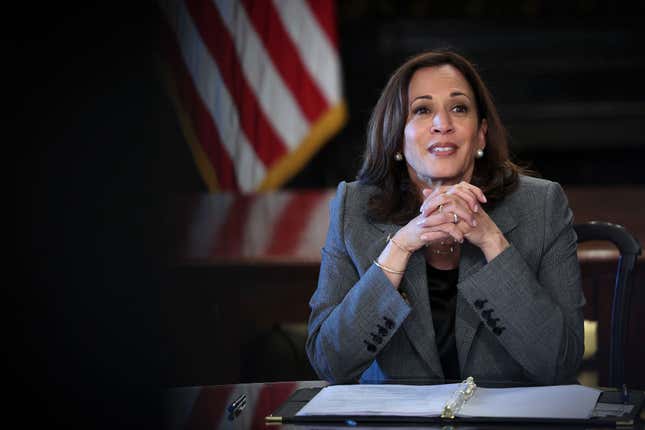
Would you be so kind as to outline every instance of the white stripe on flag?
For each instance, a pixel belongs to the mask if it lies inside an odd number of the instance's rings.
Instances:
[[[282,77],[275,68],[260,39],[253,27],[242,5],[238,1],[218,0],[213,0],[227,28],[232,36],[245,77],[257,96],[259,104],[268,120],[287,147],[293,149],[297,147],[309,131],[309,124],[302,112],[299,105],[283,81]]]
[[[325,32],[321,27],[309,7],[306,1],[278,0],[273,0],[283,25],[285,29],[298,49],[301,58],[310,75],[317,84],[331,106],[337,104],[341,99],[341,88],[340,81],[341,77],[340,60],[337,52],[328,39]]]
[[[242,255],[248,257],[256,257],[262,255],[266,255],[268,248],[272,245],[271,240],[277,225],[279,224],[284,208],[292,198],[292,194],[279,192],[268,194],[259,194],[254,197],[251,209],[245,221]]]
[[[240,189],[245,192],[252,191],[257,188],[266,175],[266,169],[250,144],[239,124],[239,116],[227,87],[223,82],[219,68],[210,55],[184,3],[175,1],[162,2],[162,4],[172,28],[177,35],[182,57],[196,89],[214,122],[219,133],[221,142],[235,166],[235,173]]]

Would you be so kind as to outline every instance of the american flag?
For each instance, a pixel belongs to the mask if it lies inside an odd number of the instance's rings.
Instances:
[[[301,169],[320,147],[344,125],[347,115],[341,87],[341,71],[336,28],[335,5],[333,0],[159,0],[167,22],[163,30],[168,89],[174,102],[181,126],[201,175],[210,190],[227,190],[245,193],[276,189]]]

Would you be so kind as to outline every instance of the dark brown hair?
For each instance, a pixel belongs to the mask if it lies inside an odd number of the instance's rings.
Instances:
[[[396,70],[389,80],[372,112],[367,129],[367,142],[362,166],[357,178],[362,184],[374,185],[381,189],[370,200],[368,215],[375,220],[404,224],[417,215],[419,206],[418,191],[409,177],[405,162],[395,161],[395,152],[403,152],[404,131],[408,114],[408,89],[411,78],[418,69],[446,65],[451,65],[461,72],[473,90],[476,100],[479,126],[484,118],[488,125],[484,157],[476,160],[471,183],[481,188],[490,203],[498,201],[516,188],[521,168],[510,161],[508,148],[507,133],[500,119],[490,93],[473,65],[463,57],[451,51],[437,51],[420,54],[410,59]]]

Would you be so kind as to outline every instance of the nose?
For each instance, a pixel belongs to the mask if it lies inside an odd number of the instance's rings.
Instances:
[[[448,134],[454,131],[450,116],[446,111],[442,109],[436,112],[433,118],[431,129],[432,133],[444,134]]]

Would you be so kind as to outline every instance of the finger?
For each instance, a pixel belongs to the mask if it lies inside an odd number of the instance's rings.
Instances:
[[[469,202],[464,199],[459,195],[454,193],[450,195],[446,194],[442,194],[424,203],[425,206],[422,209],[421,215],[427,217],[435,213],[443,213],[456,212],[461,217],[467,219],[471,224],[474,220],[474,212],[469,205]],[[442,222],[448,222],[453,218],[444,217]]]
[[[442,231],[427,231],[422,233],[419,238],[422,243],[427,246],[434,242],[440,241],[444,241],[448,239],[453,239],[450,235]]]
[[[455,196],[449,196],[446,194],[439,194],[439,195],[425,201],[421,210],[421,215],[426,216],[426,217],[437,212],[442,213],[454,200],[458,200],[459,198]]]
[[[480,201],[483,203],[487,200],[483,192],[478,187],[466,182],[462,182],[450,188],[452,192],[458,192],[467,193],[473,196],[476,201]]]
[[[444,205],[440,213],[443,215],[443,222],[448,222],[457,223],[460,221],[466,222],[473,227],[477,227],[477,223],[475,214],[464,200],[459,199],[455,199]]]
[[[485,203],[488,201],[487,200],[482,190],[478,187],[474,185],[464,181],[459,184],[473,193],[481,203]]]
[[[428,228],[428,232],[423,232],[420,237],[423,241],[424,239],[431,232],[442,232],[450,236],[459,243],[463,243],[464,238],[464,234],[454,223],[450,222],[451,223],[445,223],[441,224]]]
[[[458,220],[460,221],[456,224],[455,224],[458,229],[460,230],[463,235],[464,239],[468,238],[470,234],[474,231],[475,231],[475,227],[462,220]]]
[[[415,224],[420,227],[425,228],[431,227],[448,222],[446,217],[444,213],[436,211],[427,216],[423,216],[423,214],[420,214]]]
[[[473,192],[469,190],[460,188],[456,188],[453,192],[454,195],[458,196],[467,202],[469,206],[473,212],[478,212],[479,208],[477,196]]]
[[[427,216],[434,211],[438,209],[440,204],[446,203],[446,200],[443,194],[439,194],[435,195],[431,195],[426,198],[422,204],[420,208],[420,212],[423,216]]]
[[[440,196],[442,192],[440,187],[435,187],[434,189],[426,188],[422,190],[422,192],[424,196],[424,201],[421,206],[420,208],[420,212],[423,212],[426,206],[427,206],[426,203],[436,197]]]

